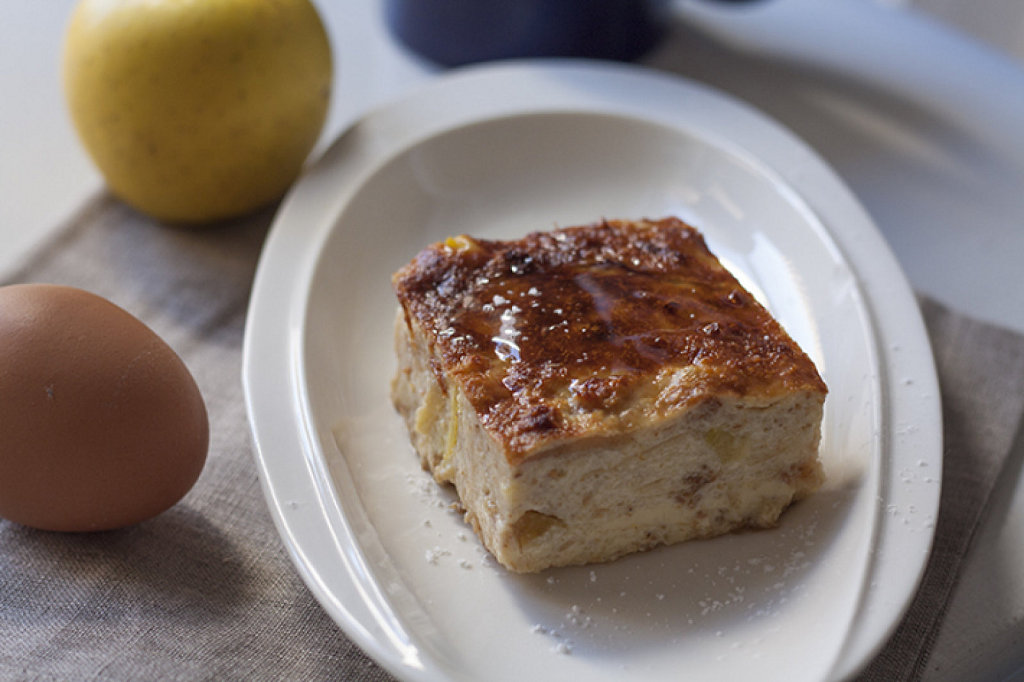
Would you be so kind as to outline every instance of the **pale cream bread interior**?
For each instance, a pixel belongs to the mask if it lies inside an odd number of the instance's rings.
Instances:
[[[398,365],[392,388],[393,403],[406,422],[413,445],[423,465],[439,483],[455,485],[468,521],[490,552],[509,570],[532,573],[550,567],[607,561],[654,546],[719,535],[742,528],[772,527],[787,506],[817,489],[824,478],[817,454],[824,395],[813,391],[793,391],[754,398],[715,396],[671,413],[642,420],[630,419],[633,428],[562,439],[520,459],[508,457],[503,446],[484,426],[458,386],[431,370],[431,341],[399,311],[394,329]],[[666,386],[680,378],[668,377]]]

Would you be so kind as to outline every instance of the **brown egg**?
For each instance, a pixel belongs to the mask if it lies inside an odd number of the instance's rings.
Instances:
[[[123,527],[149,518],[171,507],[191,489],[204,466],[210,434],[204,401],[189,370],[169,346],[141,321],[107,300],[82,290],[58,285],[22,284],[0,287],[0,517],[35,528],[60,531],[93,531]]]

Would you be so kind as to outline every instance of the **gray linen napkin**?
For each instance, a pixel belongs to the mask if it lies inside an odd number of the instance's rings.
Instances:
[[[97,196],[51,241],[0,282],[46,281],[80,286],[110,299],[144,320],[181,355],[193,372],[206,399],[211,421],[211,446],[207,466],[194,489],[177,506],[157,518],[124,530],[88,535],[43,533],[0,520],[0,679],[310,679],[383,680],[391,678],[350,643],[313,600],[293,569],[266,509],[256,475],[240,383],[241,343],[250,284],[273,210],[210,229],[178,229],[161,226],[106,196]],[[1024,412],[1024,338],[965,318],[926,300],[923,306],[937,357],[946,423],[946,481],[934,555],[917,599],[889,646],[863,676],[868,680],[916,679],[925,671],[956,577]]]
[[[273,215],[269,211],[209,230],[178,229],[161,226],[108,197],[100,195],[54,238],[3,283],[42,281],[78,286],[106,297],[144,320],[180,354],[193,373],[206,400],[211,424],[211,443],[206,468],[192,491],[175,507],[154,519],[123,530],[87,535],[45,533],[0,520],[0,679],[120,680],[165,679],[269,680],[298,679],[386,680],[391,678],[349,642],[311,596],[292,567],[267,510],[256,474],[241,387],[241,346],[248,295],[260,248]]]
[[[1007,330],[996,328],[957,314],[930,300],[920,301],[933,347],[942,398],[944,429],[943,485],[932,553],[916,598],[890,642],[861,677],[867,681],[916,680],[943,673],[931,659],[936,642],[942,637],[944,647],[968,651],[974,643],[970,632],[944,633],[941,628],[956,585],[960,569],[976,535],[1001,472],[1013,468],[1007,457],[1012,453],[1019,455],[1013,444],[1020,435],[1024,410],[1024,337]],[[955,660],[955,652],[943,651],[948,660]]]

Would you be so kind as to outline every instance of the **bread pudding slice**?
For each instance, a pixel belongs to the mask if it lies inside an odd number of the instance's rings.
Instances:
[[[392,277],[399,304],[395,327],[397,367],[391,394],[423,465],[439,482],[454,484],[469,523],[495,558],[513,572],[537,572],[549,567],[606,561],[655,546],[776,524],[784,508],[818,488],[824,477],[817,453],[826,387],[812,362],[784,330],[716,259],[697,230],[674,217],[655,221],[611,221],[532,234],[516,241],[491,241],[462,236],[428,246]]]

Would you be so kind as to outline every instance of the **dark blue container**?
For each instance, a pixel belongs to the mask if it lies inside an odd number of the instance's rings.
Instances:
[[[385,0],[386,22],[396,38],[414,52],[439,65],[454,66],[475,62],[522,57],[580,57],[628,61],[638,58],[654,46],[663,32],[663,0]]]

